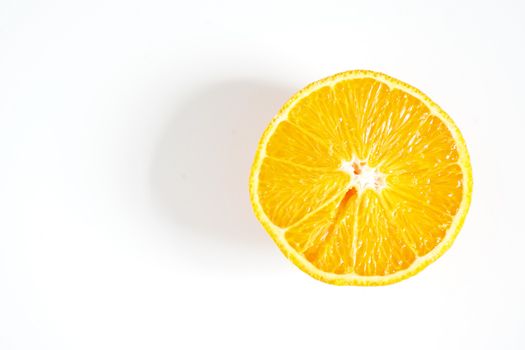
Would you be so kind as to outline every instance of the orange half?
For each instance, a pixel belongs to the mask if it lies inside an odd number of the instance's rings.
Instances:
[[[338,285],[383,285],[400,281],[417,273],[441,256],[452,244],[465,219],[471,199],[472,175],[468,152],[462,135],[450,117],[436,104],[414,87],[381,73],[360,70],[337,74],[311,84],[293,96],[273,119],[260,140],[250,176],[250,197],[256,216],[284,254],[301,269],[316,279]]]

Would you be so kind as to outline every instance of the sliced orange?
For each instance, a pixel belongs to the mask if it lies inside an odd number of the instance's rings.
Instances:
[[[416,274],[438,258],[451,246],[463,223],[470,203],[472,184],[471,166],[466,146],[460,131],[449,116],[436,104],[414,87],[381,73],[366,71],[351,71],[331,76],[311,84],[296,94],[285,104],[266,129],[258,146],[250,177],[250,197],[256,216],[285,255],[300,268],[313,277],[325,282],[340,285],[382,285],[397,282]]]

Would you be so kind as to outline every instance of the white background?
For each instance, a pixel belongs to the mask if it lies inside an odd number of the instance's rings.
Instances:
[[[0,13],[0,349],[281,349],[525,349],[524,216],[524,159],[525,5],[519,1],[426,2],[308,1],[49,1],[1,0]],[[463,229],[451,251],[417,276],[395,285],[375,288],[329,286],[310,278],[285,259],[255,219],[249,203],[247,177],[256,145],[265,125],[293,92],[310,82],[341,71],[360,68],[383,71],[422,89],[453,117],[464,134],[471,153],[475,185],[471,209]]]

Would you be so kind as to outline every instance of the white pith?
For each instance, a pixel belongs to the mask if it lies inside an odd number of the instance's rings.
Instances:
[[[349,188],[355,188],[358,193],[361,193],[367,189],[371,189],[376,191],[380,191],[386,186],[385,175],[381,173],[378,169],[371,167],[364,161],[362,161],[354,157],[351,161],[342,161],[340,169],[341,170],[350,175],[351,179],[349,184]]]

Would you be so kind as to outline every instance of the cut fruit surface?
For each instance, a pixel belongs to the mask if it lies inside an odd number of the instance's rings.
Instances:
[[[311,84],[292,97],[274,118],[263,135],[257,150],[250,177],[250,196],[256,216],[284,254],[306,273],[325,282],[342,285],[381,285],[393,283],[414,275],[443,254],[452,244],[462,225],[469,207],[472,187],[471,167],[466,146],[458,128],[443,110],[417,89],[384,74],[368,71],[350,71],[332,76]]]

